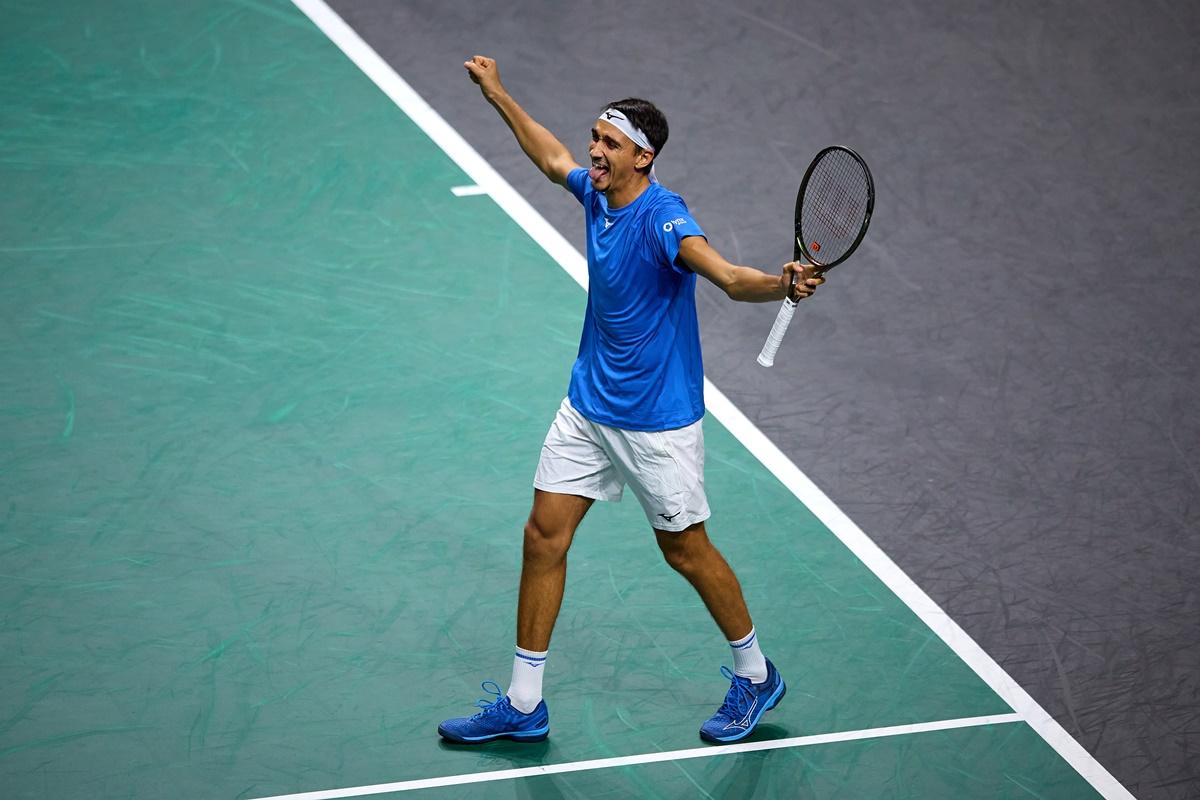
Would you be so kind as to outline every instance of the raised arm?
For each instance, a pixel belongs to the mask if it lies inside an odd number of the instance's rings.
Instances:
[[[733,265],[725,259],[701,236],[689,236],[680,243],[679,257],[692,271],[704,277],[719,287],[733,300],[751,302],[779,301],[785,298],[795,275],[796,285],[792,298],[798,300],[810,296],[825,279],[815,276],[815,269],[810,265],[803,265],[798,262],[784,263],[780,275],[771,275],[753,267]]]
[[[566,146],[544,127],[538,123],[510,96],[501,82],[495,59],[476,55],[464,63],[472,81],[479,85],[483,95],[498,112],[513,132],[522,149],[541,172],[554,182],[565,186],[568,173],[579,166],[574,160]]]

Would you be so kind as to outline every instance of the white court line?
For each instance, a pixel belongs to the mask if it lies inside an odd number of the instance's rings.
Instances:
[[[1020,686],[921,589],[781,451],[746,418],[709,380],[705,379],[705,400],[708,411],[775,475],[849,549],[1005,701],[1098,792],[1109,800],[1132,800],[1133,796]],[[487,163],[453,128],[350,28],[323,0],[292,0],[313,22],[394,102],[523,229],[581,286],[587,287],[586,259]]]
[[[923,733],[961,728],[1022,722],[1020,715],[1012,713],[876,728],[698,748],[503,770],[498,770],[356,787],[271,796],[255,800],[330,800],[420,789],[469,784],[610,768],[624,766],[703,758],[736,754]]]
[[[476,185],[451,186],[451,190],[454,195],[460,197],[482,195],[487,194],[487,191],[484,187]]]

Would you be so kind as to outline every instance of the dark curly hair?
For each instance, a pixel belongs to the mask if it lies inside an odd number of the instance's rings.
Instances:
[[[622,112],[635,127],[642,130],[654,151],[655,160],[660,153],[668,140],[669,132],[667,120],[661,111],[652,103],[646,100],[638,98],[627,98],[606,104],[603,108],[613,108]],[[648,166],[645,171],[650,171]]]

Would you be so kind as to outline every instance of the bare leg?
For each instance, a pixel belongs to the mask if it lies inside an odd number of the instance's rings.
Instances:
[[[552,631],[563,599],[566,570],[566,556],[576,529],[594,500],[585,497],[547,492],[535,489],[533,508],[524,530],[523,564],[520,584],[517,619],[517,646],[532,651],[548,651]]]
[[[703,521],[680,532],[670,532],[654,529],[658,544],[668,564],[687,579],[699,594],[717,625],[728,640],[735,641],[746,636],[752,630],[752,622],[737,578],[721,554],[709,540]]]

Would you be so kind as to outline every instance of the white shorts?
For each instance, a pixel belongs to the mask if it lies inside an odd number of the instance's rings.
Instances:
[[[707,519],[710,513],[704,489],[704,447],[701,420],[683,428],[658,432],[627,431],[592,422],[581,415],[564,399],[544,442],[533,485],[542,491],[583,496],[598,500],[620,501],[626,483],[632,488],[653,528],[676,532]]]

